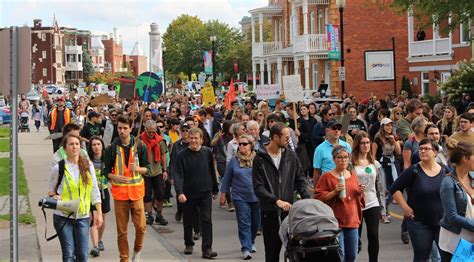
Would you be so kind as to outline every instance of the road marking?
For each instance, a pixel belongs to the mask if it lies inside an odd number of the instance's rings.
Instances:
[[[389,214],[393,217],[400,220],[403,220],[403,216],[392,211],[389,211]]]

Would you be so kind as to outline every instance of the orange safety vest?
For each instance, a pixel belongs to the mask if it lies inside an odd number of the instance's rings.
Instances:
[[[144,181],[142,175],[136,172],[132,172],[130,169],[130,165],[134,162],[135,147],[131,145],[130,152],[128,161],[128,165],[125,165],[125,158],[124,149],[120,146],[116,145],[116,153],[114,169],[112,171],[113,174],[128,177],[129,179],[128,183],[124,184],[115,182],[112,180],[110,180],[112,186],[111,190],[114,200],[130,200],[135,201],[143,198],[145,194],[145,190]],[[137,161],[136,165],[139,165],[139,161]]]
[[[57,108],[54,108],[51,112],[51,125],[50,130],[54,130],[56,125],[57,115]],[[64,111],[64,123],[65,125],[69,123],[70,121],[70,110],[67,108],[65,108]]]

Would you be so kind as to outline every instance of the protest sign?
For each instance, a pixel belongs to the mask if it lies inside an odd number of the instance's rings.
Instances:
[[[201,89],[202,96],[203,100],[205,106],[211,106],[216,104],[216,98],[214,92],[214,90],[212,86],[208,86]]]
[[[102,94],[97,97],[91,100],[91,106],[94,107],[101,105],[107,105],[111,103],[112,101],[108,94]]]
[[[259,85],[257,86],[255,92],[258,100],[263,100],[278,99],[280,96],[280,85],[278,84],[267,85],[269,84],[265,85]]]
[[[300,82],[300,75],[289,75],[287,76],[283,76],[283,88],[286,102],[296,102],[303,101],[304,98],[303,93],[303,89]]]

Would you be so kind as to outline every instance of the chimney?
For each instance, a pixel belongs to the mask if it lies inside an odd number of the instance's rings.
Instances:
[[[117,28],[114,27],[113,30],[114,34],[113,32],[113,37],[116,42],[118,42],[117,33]]]
[[[33,20],[34,28],[42,27],[42,20],[40,19],[35,19]]]

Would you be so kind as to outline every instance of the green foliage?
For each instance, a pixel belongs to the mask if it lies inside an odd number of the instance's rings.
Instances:
[[[30,225],[35,224],[35,217],[31,214],[31,210],[29,209],[27,213],[23,214],[19,214],[18,219],[20,224],[26,224]],[[3,220],[10,221],[10,215],[8,214],[6,215],[0,215],[0,220]]]
[[[462,105],[462,93],[469,93],[472,95],[474,92],[474,59],[471,59],[471,62],[465,61],[458,63],[458,69],[454,71],[448,81],[442,84],[441,88],[448,96],[449,102],[453,105]]]
[[[423,97],[423,101],[429,105],[431,109],[432,108],[433,108],[435,104],[440,103],[441,103],[441,100],[440,95],[437,94],[432,96],[432,95],[427,94]]]
[[[10,140],[8,139],[0,139],[0,152],[9,152],[10,150]]]
[[[93,74],[94,76],[94,69],[92,61],[87,51],[84,50],[83,55],[82,61],[83,71],[83,77],[85,81],[88,81]]]
[[[0,130],[0,138],[7,137],[11,136],[10,135],[10,129],[6,127],[1,127]]]
[[[405,76],[403,76],[402,79],[401,87],[401,91],[403,91],[407,94],[408,98],[411,98],[412,96],[412,92],[411,85],[409,79]]]
[[[9,195],[10,193],[10,159],[8,158],[0,158],[0,196],[5,195]],[[26,179],[24,175],[23,165],[21,160],[20,159],[18,171],[19,169],[19,177],[18,181],[19,193],[21,195],[27,195],[29,191],[28,190]]]
[[[234,64],[239,62],[239,70],[242,76],[251,70],[251,43],[243,43],[239,30],[217,20],[211,20],[204,22],[194,16],[182,15],[172,21],[163,37],[163,40],[166,47],[166,60],[167,78],[172,79],[178,79],[178,78],[190,80],[193,73],[197,75],[203,71],[203,55],[206,50],[212,51],[211,36],[216,36],[215,49],[216,53],[215,62],[216,62],[215,69],[218,74],[222,74],[224,80],[232,77],[237,78],[234,69]],[[182,73],[187,77],[183,78]]]
[[[451,24],[445,29],[452,30],[456,28],[462,23],[468,23],[470,18],[474,17],[474,5],[472,0],[394,0],[390,7],[405,13],[410,10],[413,10],[413,14],[419,21],[423,21],[422,26],[426,27],[432,24],[440,24],[441,21],[447,21],[450,16],[451,18]],[[387,3],[387,1],[381,0],[376,0],[380,3]]]

